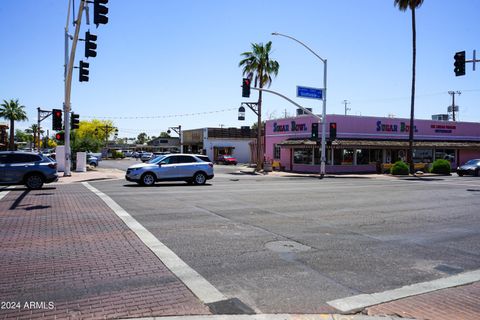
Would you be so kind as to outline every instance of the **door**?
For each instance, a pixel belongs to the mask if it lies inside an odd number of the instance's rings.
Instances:
[[[179,162],[177,168],[179,177],[188,178],[193,177],[197,169],[198,169],[196,165],[197,161],[194,157],[186,155],[184,156],[179,156]]]
[[[173,155],[173,156],[166,157],[161,161],[159,162],[158,167],[154,170],[158,180],[171,180],[175,179],[178,175],[178,171],[177,167],[179,159],[178,160],[179,156],[177,156]]]

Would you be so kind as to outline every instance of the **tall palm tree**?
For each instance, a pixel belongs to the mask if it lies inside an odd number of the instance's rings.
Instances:
[[[41,134],[45,133],[44,132],[43,130],[39,129],[38,124],[33,124],[28,128],[24,131],[30,134],[33,134],[33,141],[35,148],[36,146],[39,151],[40,149],[40,143],[41,145],[40,138]]]
[[[28,120],[25,110],[24,111],[25,106],[19,104],[18,99],[14,100],[12,99],[9,101],[4,100],[4,103],[0,105],[0,116],[10,121],[10,127],[9,146],[9,150],[15,150],[14,141],[14,121],[24,121]]]
[[[414,115],[415,93],[416,62],[416,29],[415,10],[423,4],[423,0],[394,0],[394,5],[402,11],[406,11],[409,7],[412,14],[412,51],[413,55],[412,64],[412,76],[411,99],[410,121],[409,140],[408,160],[410,168],[410,173],[414,174],[413,150],[414,130]]]
[[[272,76],[277,76],[279,69],[279,62],[270,59],[270,55],[272,42],[270,41],[264,45],[262,43],[256,44],[252,43],[252,51],[245,52],[240,55],[244,58],[239,63],[239,67],[243,67],[243,75],[251,80],[254,79],[254,86],[257,87],[262,88],[266,86],[270,86],[272,82]],[[262,96],[262,91],[259,91],[259,95],[257,109],[258,116],[257,125],[257,162],[256,169],[257,171],[261,170],[263,162],[263,154],[261,146],[261,142],[262,122],[261,118]]]

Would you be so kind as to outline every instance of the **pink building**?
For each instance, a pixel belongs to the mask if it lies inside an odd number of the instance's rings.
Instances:
[[[326,173],[376,172],[381,164],[393,163],[399,160],[406,160],[408,147],[409,125],[409,119],[377,117],[333,115],[327,115],[326,150]],[[319,172],[320,166],[321,124],[318,124],[318,139],[312,139],[312,123],[318,123],[317,119],[310,115],[302,115],[295,117],[266,121],[265,156],[267,160],[279,162],[286,171],[305,172]],[[480,158],[480,123],[425,120],[415,120],[414,145],[414,162],[429,164],[437,159],[446,159],[452,162],[452,169],[472,158]],[[330,124],[335,124],[336,130],[336,137],[330,137]]]

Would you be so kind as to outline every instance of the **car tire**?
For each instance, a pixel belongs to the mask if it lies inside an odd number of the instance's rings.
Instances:
[[[141,180],[141,184],[145,186],[150,186],[154,185],[156,180],[154,174],[150,173],[146,173],[142,175]]]
[[[25,179],[25,184],[28,189],[31,189],[36,190],[41,189],[44,183],[44,179],[42,175],[40,174],[29,174]]]
[[[474,173],[474,176],[478,177],[479,175],[479,169],[476,169]]]
[[[458,176],[462,177],[464,174],[461,172],[457,172]]]
[[[198,172],[194,175],[193,180],[196,185],[204,185],[206,182],[207,178],[205,174],[201,172]]]
[[[97,167],[97,164],[95,162],[91,162],[90,165],[90,166],[95,167]]]

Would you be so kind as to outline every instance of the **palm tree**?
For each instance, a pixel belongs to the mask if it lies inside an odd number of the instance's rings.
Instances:
[[[279,62],[270,59],[270,55],[272,42],[270,41],[263,46],[263,43],[255,44],[252,43],[252,51],[242,53],[241,55],[243,58],[239,63],[239,67],[243,67],[243,75],[250,79],[254,78],[254,86],[257,87],[262,88],[266,86],[270,86],[272,82],[272,75],[277,77],[279,69]],[[261,146],[261,134],[262,122],[261,117],[262,95],[262,91],[259,91],[259,95],[257,109],[258,116],[257,125],[257,162],[256,169],[257,171],[261,170],[263,162],[263,154]]]
[[[423,4],[423,0],[394,0],[394,5],[398,7],[401,11],[405,11],[410,7],[412,14],[412,49],[413,54],[412,65],[412,76],[411,99],[410,121],[409,140],[408,160],[410,168],[410,173],[414,174],[413,150],[414,128],[414,114],[415,92],[416,61],[416,31],[415,10]]]
[[[0,116],[10,121],[10,129],[9,146],[9,150],[15,150],[14,141],[14,121],[24,121],[29,120],[24,109],[25,107],[19,104],[18,99],[14,100],[12,99],[9,101],[4,100],[4,103],[0,105]]]
[[[37,147],[39,151],[40,149],[40,136],[44,131],[40,129],[40,131],[38,125],[39,124],[33,124],[28,128],[24,131],[30,134],[33,134],[33,139],[34,147]]]

